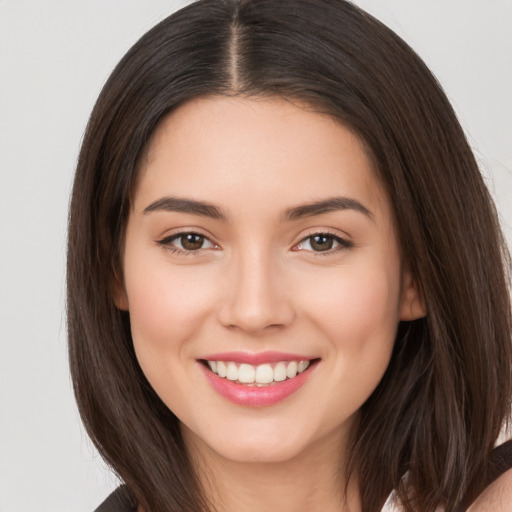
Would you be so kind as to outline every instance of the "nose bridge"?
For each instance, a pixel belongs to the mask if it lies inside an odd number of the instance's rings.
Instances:
[[[268,247],[258,247],[254,245],[243,248],[235,253],[231,265],[231,277],[229,281],[226,300],[222,307],[221,320],[225,326],[235,326],[245,331],[256,333],[261,331],[268,327],[284,326],[290,322],[293,315],[293,309],[284,284],[284,277],[279,267],[279,262]]]

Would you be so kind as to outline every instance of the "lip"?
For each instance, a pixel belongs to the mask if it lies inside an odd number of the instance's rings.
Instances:
[[[310,361],[318,357],[272,351],[266,351],[258,353],[244,352],[229,352],[210,354],[200,358],[201,360],[212,361],[231,361],[237,363],[243,363],[250,364],[255,366],[266,363],[284,362],[291,361]]]
[[[296,377],[279,382],[275,382],[269,385],[260,387],[252,385],[241,384],[221,377],[209,370],[206,365],[201,362],[198,363],[206,378],[213,390],[226,399],[235,404],[248,407],[267,407],[281,402],[304,386],[318,365],[319,359],[315,359],[305,371],[297,375]],[[223,359],[227,354],[222,354],[222,358],[214,358],[208,360],[216,360],[229,361],[252,364],[246,357],[244,360],[231,358]],[[290,354],[286,354],[289,358],[281,359],[277,359],[277,361],[295,360],[295,356],[290,358]],[[312,360],[304,357],[300,360]],[[264,362],[275,362],[271,361],[267,358]]]

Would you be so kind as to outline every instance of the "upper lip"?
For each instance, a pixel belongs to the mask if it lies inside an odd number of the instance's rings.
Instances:
[[[291,361],[309,361],[315,359],[317,357],[298,354],[270,351],[256,353],[252,352],[232,351],[234,352],[227,352],[210,354],[200,358],[201,360],[212,361],[231,361],[237,363],[244,363],[253,365],[257,365],[267,363]]]

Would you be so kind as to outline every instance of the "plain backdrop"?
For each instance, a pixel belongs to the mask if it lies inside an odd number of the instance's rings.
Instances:
[[[88,116],[104,81],[122,55],[151,26],[187,2],[167,0],[0,0],[0,512],[91,512],[116,484],[82,429],[74,404],[67,365],[64,292],[66,223],[68,199],[77,154]],[[453,103],[497,202],[506,236],[512,241],[512,0],[360,0],[356,2],[390,26],[420,54],[439,79]]]

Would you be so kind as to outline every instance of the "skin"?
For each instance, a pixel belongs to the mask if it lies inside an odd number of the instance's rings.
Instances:
[[[468,510],[467,512],[506,512],[510,510],[510,505],[512,502],[512,470],[509,470],[489,486],[478,498]]]
[[[214,97],[192,100],[169,115],[155,132],[142,165],[127,226],[123,262],[124,279],[115,295],[118,308],[129,310],[135,351],[142,370],[160,397],[181,421],[184,439],[212,503],[225,512],[241,510],[323,511],[360,510],[357,479],[352,480],[347,497],[342,493],[344,448],[360,408],[378,384],[388,364],[399,320],[414,320],[426,312],[415,283],[401,262],[391,205],[359,140],[350,130],[330,118],[280,99]],[[304,386],[280,403],[266,407],[245,407],[230,402],[211,389],[198,360],[208,353],[232,351],[260,352],[268,350],[296,353],[321,359]],[[371,213],[349,208],[284,220],[283,215],[291,208],[336,197],[351,198]],[[188,212],[146,208],[168,195],[216,205],[225,220]],[[177,232],[204,235],[201,247],[185,253]],[[310,236],[324,233],[330,250],[318,250]]]

